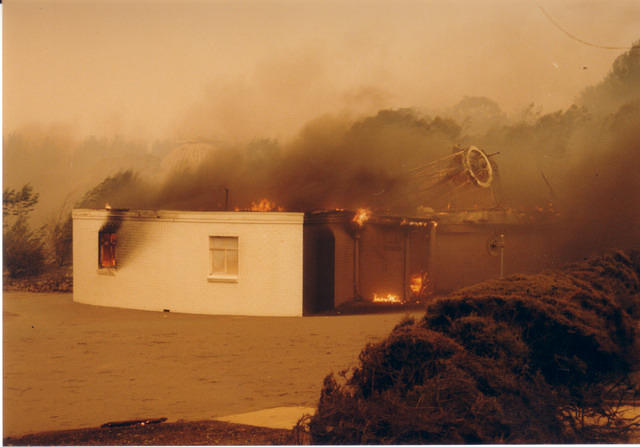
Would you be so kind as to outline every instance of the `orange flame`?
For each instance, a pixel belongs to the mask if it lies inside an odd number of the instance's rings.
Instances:
[[[415,275],[411,275],[409,285],[410,290],[415,294],[419,294],[422,290],[423,286],[423,280],[422,275],[418,274],[413,274]]]
[[[372,302],[377,303],[398,303],[398,304],[402,303],[402,301],[398,295],[393,294],[389,293],[385,295],[379,295],[375,293],[374,294],[372,300]]]
[[[423,227],[427,227],[429,224],[428,222],[413,220],[405,218],[403,218],[400,223],[403,226]]]
[[[283,211],[283,208],[279,206],[274,202],[273,202],[268,199],[264,198],[257,202],[251,202],[250,211],[259,211],[263,212],[278,211]]]
[[[361,209],[358,209],[353,219],[353,220],[357,225],[361,227],[368,221],[371,216],[371,212],[369,209],[363,208],[359,208]]]
[[[425,294],[429,287],[430,281],[426,272],[419,272],[411,275],[409,279],[409,288],[414,296],[417,298]]]

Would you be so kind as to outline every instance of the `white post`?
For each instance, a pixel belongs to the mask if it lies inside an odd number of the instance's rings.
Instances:
[[[500,234],[500,240],[499,244],[500,250],[500,279],[504,279],[504,234]]]
[[[436,249],[436,231],[438,224],[436,221],[432,221],[430,227],[429,237],[428,260],[427,268],[429,281],[431,286],[431,292],[435,294],[435,285],[436,279],[435,275]]]

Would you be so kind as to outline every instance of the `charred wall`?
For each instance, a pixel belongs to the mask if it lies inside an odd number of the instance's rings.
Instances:
[[[335,238],[333,232],[327,225],[319,224],[315,225],[305,225],[303,229],[303,314],[311,314],[325,312],[334,308],[335,286]]]
[[[557,228],[550,226],[483,224],[440,224],[437,229],[437,234],[434,246],[434,260],[431,269],[432,277],[436,292],[445,292],[500,276],[500,256],[497,250],[494,256],[489,253],[488,241],[497,235],[504,234],[504,276],[516,273],[536,273],[546,268],[552,267],[564,261],[556,252],[555,242],[559,237]]]
[[[365,224],[360,232],[359,245],[360,253],[358,266],[360,274],[359,293],[365,299],[370,299],[376,294],[393,294],[403,297],[405,251],[407,246],[406,233],[390,226],[369,225]]]
[[[364,227],[360,237],[360,253],[359,260],[360,282],[359,287],[360,295],[365,299],[372,299],[374,295],[394,294],[405,300],[410,296],[409,285],[411,275],[425,273],[428,268],[429,248],[428,231],[426,227],[415,228],[392,225],[371,224]]]
[[[416,226],[402,225],[399,218],[390,220],[383,218],[368,222],[360,226],[353,224],[353,213],[346,212],[320,217],[306,218],[304,229],[304,305],[305,313],[313,313],[329,310],[356,299],[371,300],[374,295],[383,295],[392,294],[406,300],[409,294],[410,275],[428,273],[430,253],[429,237],[430,231],[427,225]]]

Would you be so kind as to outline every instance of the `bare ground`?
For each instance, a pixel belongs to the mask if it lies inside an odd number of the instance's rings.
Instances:
[[[323,378],[330,372],[337,372],[354,364],[361,349],[368,342],[384,338],[401,318],[402,314],[389,314],[292,318],[211,316],[150,312],[98,307],[73,303],[70,294],[40,294],[5,292],[3,303],[4,338],[3,405],[3,437],[15,437],[37,432],[95,427],[109,421],[144,418],[167,417],[169,421],[152,429],[162,431],[178,420],[199,421],[225,415],[281,406],[316,406]],[[239,444],[269,443],[268,438],[247,438]],[[188,437],[173,443],[158,437],[160,444],[195,444]],[[235,424],[228,424],[212,430],[233,432]],[[183,425],[174,426],[174,430],[194,431]],[[220,441],[226,444],[234,443],[232,436]],[[131,443],[146,443],[139,437]],[[199,433],[209,433],[203,426]],[[78,437],[72,444],[81,444]],[[103,439],[102,444],[113,443]],[[121,438],[115,444],[125,443]]]
[[[306,442],[291,430],[258,427],[215,421],[201,421],[185,422],[184,421],[155,425],[108,428],[93,428],[56,431],[25,435],[20,437],[8,437],[3,440],[3,445],[293,445]]]

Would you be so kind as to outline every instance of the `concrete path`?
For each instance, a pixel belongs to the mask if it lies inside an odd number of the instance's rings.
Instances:
[[[295,407],[279,407],[244,413],[225,416],[215,418],[218,420],[227,422],[273,428],[292,429],[304,415],[313,415],[316,409],[313,407],[293,406]]]

